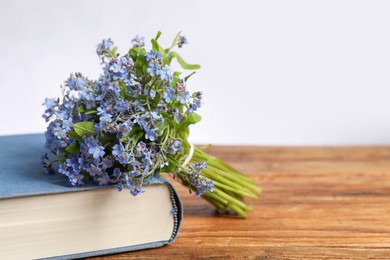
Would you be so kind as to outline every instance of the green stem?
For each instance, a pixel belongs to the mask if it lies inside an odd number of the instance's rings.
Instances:
[[[205,194],[207,196],[213,199],[214,199],[224,205],[228,205],[229,201],[226,200],[216,194],[217,193],[211,192],[207,190]]]
[[[220,159],[210,155],[202,151],[198,148],[196,148],[195,151],[195,160],[197,157],[197,155],[200,155],[200,160],[206,160],[211,167],[217,168],[225,172],[228,172],[243,181],[253,184],[253,180],[252,180],[247,177],[243,175]]]
[[[253,184],[243,181],[239,178],[233,175],[228,172],[222,171],[218,169],[216,169],[211,166],[209,167],[208,167],[207,171],[214,172],[215,172],[219,175],[227,178],[233,182],[250,190],[254,192],[259,193],[261,192],[261,190]]]
[[[213,180],[215,186],[216,186],[222,189],[230,191],[233,193],[239,194],[242,195],[247,196],[253,199],[257,199],[257,196],[249,192],[243,191],[245,190],[237,189],[235,188],[224,184],[217,181]]]
[[[233,210],[242,217],[244,218],[248,218],[248,215],[240,208],[234,205],[230,205],[230,208]]]
[[[227,210],[226,206],[216,200],[214,200],[210,197],[206,196],[202,196],[203,200],[204,199],[214,206],[223,213],[227,212]]]
[[[244,202],[244,197],[240,194],[235,193],[227,190],[224,190],[224,192],[233,197],[239,200]]]
[[[218,161],[214,161],[216,162],[210,163],[210,166],[214,168],[225,172],[229,172],[232,176],[234,176],[239,179],[248,183],[253,184],[254,184],[253,180],[252,180],[245,176],[237,172],[231,170],[227,168],[222,166]]]
[[[212,180],[216,180],[220,182],[233,188],[235,188],[239,190],[243,190],[249,192],[241,183],[236,183],[226,178],[223,178],[226,176],[222,176],[206,168],[204,170],[203,168],[202,175]]]
[[[229,195],[225,193],[217,188],[214,188],[214,189],[213,193],[225,200],[229,202],[229,207],[231,207],[231,205],[236,205],[236,206],[241,208],[244,210],[251,210],[252,212],[252,208],[247,205],[244,203]]]

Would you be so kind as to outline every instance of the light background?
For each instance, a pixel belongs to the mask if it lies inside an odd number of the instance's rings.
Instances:
[[[204,91],[203,121],[192,128],[191,139],[196,143],[270,145],[333,145],[356,144],[390,144],[390,104],[389,100],[390,72],[390,1],[229,1],[225,0],[167,1],[36,1],[10,1],[0,0],[0,135],[43,132],[46,125],[41,116],[43,109],[41,105],[46,96],[52,97],[60,95],[59,87],[71,72],[79,71],[91,78],[96,78],[100,71],[99,62],[94,48],[101,39],[111,37],[122,52],[127,51],[131,40],[136,34],[142,34],[149,40],[159,30],[163,32],[162,43],[167,45],[180,29],[187,36],[190,43],[182,51],[182,55],[189,63],[200,63],[203,67],[189,82],[190,89]]]

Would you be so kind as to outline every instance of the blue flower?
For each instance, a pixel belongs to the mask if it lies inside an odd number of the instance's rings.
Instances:
[[[147,151],[147,149],[146,145],[143,141],[139,141],[137,145],[137,148],[136,148],[138,152],[143,153],[146,151]]]
[[[174,113],[173,116],[176,123],[179,124],[182,118],[182,115],[181,115],[179,110],[176,108]]]
[[[189,92],[188,91],[184,91],[179,93],[178,92],[177,99],[180,103],[184,104],[189,100],[190,96]]]
[[[120,88],[118,84],[119,83],[114,82],[110,82],[112,83],[109,83],[108,90],[110,90],[111,93],[115,93],[114,94],[119,96],[120,92]]]
[[[169,103],[174,100],[176,96],[175,95],[175,90],[173,88],[167,87],[169,88],[166,88],[164,92],[163,97],[167,103]]]
[[[54,130],[54,137],[55,135],[58,139],[62,139],[67,137],[67,130],[62,128],[58,128],[55,132]]]
[[[131,110],[132,105],[130,101],[125,101],[121,99],[118,99],[116,105],[115,104],[114,109],[118,112],[122,114],[123,113],[129,110],[130,108]]]
[[[124,147],[122,143],[118,144],[116,144],[113,148],[112,154],[117,161],[121,164],[129,164],[130,156],[130,154],[126,153]]]
[[[118,155],[117,161],[118,159],[119,163],[124,164],[129,164],[130,156],[128,153],[125,153],[121,154],[119,157]]]
[[[72,119],[68,119],[63,121],[62,120],[62,125],[63,129],[67,130],[71,130],[70,129],[73,125]]]
[[[154,122],[160,121],[162,124],[164,121],[163,115],[162,117],[159,113],[158,113],[154,111],[150,113],[152,116],[153,121],[156,121]]]
[[[149,63],[148,64],[147,72],[148,72],[150,76],[155,77],[153,76],[159,75],[161,79],[162,80],[171,82],[170,81],[172,80],[172,76],[170,72],[170,69],[168,65],[164,65],[161,54],[152,50],[151,51],[145,54],[146,59]]]
[[[145,89],[144,91],[145,95],[149,95],[151,99],[154,99],[156,95],[156,91],[152,89],[148,90],[150,89]]]
[[[97,178],[98,184],[101,185],[107,185],[110,181],[110,179],[107,173],[104,172],[104,173]]]
[[[134,178],[138,176],[139,175],[141,174],[137,171],[135,170],[131,170],[133,171],[128,172],[129,175]]]
[[[114,157],[118,157],[122,155],[124,152],[124,147],[122,143],[120,143],[113,146],[112,154]]]
[[[99,56],[100,56],[106,52],[112,47],[113,43],[111,39],[110,38],[108,39],[103,39],[101,43],[98,44],[97,49],[96,51]]]
[[[120,135],[125,135],[127,133],[131,131],[132,127],[129,122],[125,122],[123,123],[118,125],[117,128],[118,133],[122,134]]]
[[[177,152],[182,152],[182,141],[180,140],[176,140],[170,145],[169,150],[169,152],[173,154],[175,154]]]
[[[200,100],[196,100],[196,101],[189,104],[189,106],[188,113],[190,114],[197,110],[197,109],[201,107],[201,102]]]
[[[67,167],[66,163],[62,163],[60,164],[59,164],[58,168],[58,172],[64,175],[68,176],[70,173],[68,170],[68,165]]]
[[[81,149],[84,150],[88,151],[90,148],[94,147],[99,146],[99,142],[98,139],[97,139],[92,136],[84,136],[82,137],[83,141],[81,144]]]
[[[97,112],[98,115],[102,115],[107,113],[106,109],[102,107],[98,107],[97,109],[98,113]]]
[[[107,169],[113,166],[113,161],[112,163],[111,157],[107,156],[103,158],[101,164],[102,169]]]
[[[95,159],[99,159],[97,158],[104,156],[105,152],[104,151],[104,147],[99,145],[95,145],[97,146],[93,146],[88,150],[89,154],[93,155],[94,160]]]
[[[115,180],[119,180],[121,178],[122,174],[120,169],[119,168],[115,168],[113,172],[113,176],[117,179]]]
[[[213,181],[199,175],[202,170],[207,167],[207,163],[205,162],[198,162],[194,164],[189,166],[190,171],[187,172],[187,175],[192,185],[196,188],[197,192],[194,196],[198,197],[202,196],[208,190],[212,192],[214,188],[214,184]]]
[[[66,85],[69,89],[70,90],[74,90],[78,91],[79,90],[83,90],[87,84],[88,80],[81,75],[81,73],[72,73],[65,83],[65,87]],[[71,93],[68,90],[67,94]]]
[[[206,162],[198,162],[196,163],[189,167],[193,169],[194,169],[199,172],[200,172],[209,165],[207,165],[207,162]]]
[[[45,103],[44,101],[43,106],[44,104],[47,110],[51,110],[55,105],[56,107],[56,99],[54,98],[45,98]]]
[[[123,187],[123,184],[121,183],[117,183],[115,186],[116,188],[119,192],[122,191]]]
[[[144,47],[145,45],[144,41],[144,37],[142,36],[137,35],[134,39],[132,39],[133,48],[137,48]]]
[[[83,102],[85,105],[87,110],[88,108],[88,110],[95,106],[95,102],[91,100],[86,100]]]
[[[117,73],[125,73],[126,69],[126,67],[122,64],[121,60],[117,60],[111,64],[110,69],[112,72]]]
[[[81,174],[72,174],[68,176],[69,178],[69,182],[70,180],[71,185],[75,186],[79,186],[83,184],[82,179],[83,181],[84,176]]]
[[[108,123],[112,122],[112,115],[107,113],[105,113],[101,115],[100,118],[99,117],[101,123]]]
[[[101,168],[95,165],[96,164],[91,164],[89,168],[86,168],[86,170],[90,175],[91,176],[98,176],[102,174],[102,172]]]
[[[78,159],[76,155],[71,155],[70,158],[66,159],[66,165],[74,172],[72,173],[78,174],[80,173],[82,169],[80,163],[79,165]]]
[[[69,118],[69,111],[67,110],[62,110],[56,114],[58,119],[61,120],[65,120]]]
[[[132,183],[132,179],[129,178],[128,174],[126,174],[124,180],[124,182],[126,186],[130,191],[130,193],[134,196],[138,195],[140,193],[144,192],[141,187],[142,183],[136,183],[133,181]]]
[[[147,131],[145,135],[145,138],[150,140],[151,141],[155,141],[158,136],[157,132],[153,129],[152,129],[148,131]]]
[[[185,36],[181,35],[179,35],[178,38],[177,43],[179,48],[181,48],[184,44],[188,44],[187,38]]]
[[[149,52],[145,54],[145,56],[147,61],[152,61],[157,60],[162,58],[162,54],[153,50],[150,50]]]
[[[148,126],[145,120],[140,118],[137,118],[135,121],[141,128],[143,131],[148,132],[149,130]]]
[[[145,191],[140,187],[136,187],[131,189],[130,188],[130,192],[133,196],[137,196],[139,193],[143,193]]]
[[[159,69],[155,64],[151,63],[149,63],[149,65],[147,69],[147,71],[150,75],[150,76],[154,77],[157,73],[158,74]]]
[[[172,75],[170,73],[170,69],[168,65],[165,65],[163,66],[159,69],[157,69],[156,74],[159,75],[160,75],[161,80],[170,81],[172,80]]]

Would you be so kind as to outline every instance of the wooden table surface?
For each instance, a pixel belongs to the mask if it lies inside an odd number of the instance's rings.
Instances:
[[[308,258],[337,259],[390,259],[390,147],[211,147],[209,152],[225,160],[255,180],[256,184],[262,188],[263,193],[258,201],[249,201],[255,210],[246,221],[232,216],[220,215],[204,201],[193,197],[182,187],[178,188],[184,207],[184,220],[178,239],[172,244],[161,248],[108,256],[93,259],[280,259],[304,259]]]

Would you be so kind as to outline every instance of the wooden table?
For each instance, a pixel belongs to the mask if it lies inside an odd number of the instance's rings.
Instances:
[[[184,222],[178,238],[173,244],[161,248],[108,256],[96,259],[222,259],[304,259],[309,258],[338,259],[353,258],[360,259],[375,258],[390,259],[390,147],[212,147],[208,152],[222,158],[252,178],[264,191],[259,201],[250,201],[255,210],[246,221],[232,216],[218,215],[214,209],[201,199],[194,198],[182,187],[178,188],[184,207]]]

